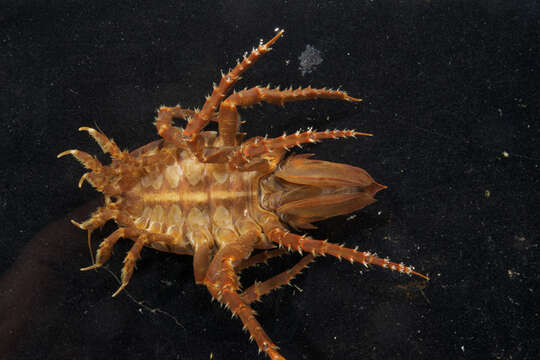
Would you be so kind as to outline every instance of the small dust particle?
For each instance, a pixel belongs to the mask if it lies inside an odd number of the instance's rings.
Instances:
[[[485,189],[487,190],[484,191],[484,195],[486,199],[490,198],[491,194],[490,190]]]
[[[321,56],[321,52],[312,46],[310,45],[306,45],[306,48],[301,54],[298,58],[300,66],[299,69],[303,77],[307,73],[311,73],[319,65],[324,61]]]
[[[515,278],[515,277],[520,275],[520,273],[511,269],[508,269],[507,272],[508,277],[511,278]]]
[[[173,283],[171,281],[165,280],[160,280],[160,282],[166,286],[170,287],[170,285],[171,287]]]
[[[502,153],[503,157],[508,158],[510,156],[508,152],[507,151],[503,151]]]

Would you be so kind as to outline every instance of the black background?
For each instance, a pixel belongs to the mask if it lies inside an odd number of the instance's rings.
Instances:
[[[238,320],[213,302],[204,287],[194,285],[190,258],[145,249],[127,291],[116,299],[109,297],[118,285],[107,270],[81,273],[77,269],[90,263],[85,234],[69,224],[69,219],[84,220],[97,204],[98,195],[86,184],[81,191],[75,186],[83,170],[72,158],[55,159],[57,153],[74,147],[97,154],[99,149],[87,135],[76,131],[81,126],[98,127],[124,148],[134,149],[158,137],[152,124],[158,105],[200,106],[221,72],[280,26],[287,31],[270,52],[246,73],[238,88],[260,84],[340,87],[365,100],[360,105],[325,100],[291,104],[283,108],[266,105],[241,111],[248,134],[276,136],[303,128],[353,128],[374,133],[375,137],[325,142],[299,151],[315,152],[318,158],[360,166],[389,188],[377,195],[378,201],[352,218],[340,217],[323,222],[313,236],[365,249],[412,265],[432,278],[428,283],[381,269],[321,258],[291,286],[272,293],[255,305],[260,321],[288,359],[534,359],[538,351],[538,270],[539,107],[540,5],[534,1],[226,1],[204,2],[158,1],[16,1],[0,7],[1,224],[0,239],[0,357],[11,359],[258,359],[256,344],[250,344]],[[243,281],[263,280],[295,263],[297,254],[245,272]],[[311,74],[300,75],[298,58],[308,43],[321,51],[324,61]],[[130,241],[120,242],[109,267],[117,275]],[[94,237],[94,246],[115,227],[107,226]]]

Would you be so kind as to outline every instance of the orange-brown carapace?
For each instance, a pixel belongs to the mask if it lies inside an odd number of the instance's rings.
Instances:
[[[146,246],[162,251],[193,256],[194,277],[196,282],[207,287],[211,295],[239,317],[262,351],[272,359],[284,359],[256,319],[250,304],[279,286],[286,284],[317,256],[327,254],[366,265],[373,264],[410,274],[426,277],[411,268],[364,252],[290,232],[289,226],[295,229],[313,228],[313,222],[356,211],[374,202],[374,195],[386,187],[374,181],[366,171],[349,165],[311,159],[311,154],[285,156],[290,147],[322,140],[371,135],[351,130],[306,131],[274,138],[259,137],[243,140],[237,108],[264,102],[281,105],[286,102],[323,98],[355,102],[362,101],[338,90],[303,88],[283,90],[266,87],[255,87],[230,94],[240,75],[262,56],[284,32],[280,30],[270,41],[257,47],[228,73],[223,76],[201,109],[196,111],[181,108],[162,106],[158,111],[155,125],[161,138],[132,152],[123,151],[100,131],[85,127],[79,129],[89,133],[112,159],[111,165],[103,165],[91,155],[79,150],[68,150],[58,156],[71,154],[89,170],[82,176],[79,187],[85,180],[105,195],[104,205],[96,210],[89,219],[76,225],[89,233],[112,219],[119,228],[102,241],[94,264],[81,270],[99,268],[110,258],[115,243],[121,238],[133,239],[134,243],[125,258],[122,274],[122,283],[115,295],[128,285],[142,247]],[[241,291],[238,274],[246,268],[289,251],[308,253],[292,269]],[[219,132],[202,131],[210,121],[217,121]],[[188,122],[185,129],[173,125],[172,118],[182,118]]]

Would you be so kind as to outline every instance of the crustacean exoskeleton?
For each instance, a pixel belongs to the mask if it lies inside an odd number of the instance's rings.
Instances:
[[[112,159],[111,165],[104,165],[92,156],[80,150],[68,150],[58,156],[71,154],[89,170],[80,178],[79,187],[85,180],[105,195],[105,202],[86,222],[72,222],[89,234],[112,218],[119,228],[101,242],[95,263],[81,270],[99,268],[110,258],[115,243],[121,238],[133,239],[134,243],[124,260],[120,287],[113,296],[127,286],[133,274],[136,260],[144,246],[167,252],[193,256],[194,281],[207,287],[210,294],[240,319],[260,349],[272,359],[283,359],[275,345],[256,319],[250,303],[291,280],[317,256],[326,254],[367,265],[371,264],[426,278],[411,267],[389,261],[371,254],[291,232],[289,226],[295,229],[311,229],[314,222],[357,211],[375,201],[374,195],[386,187],[375,182],[365,170],[349,165],[311,159],[311,154],[285,156],[290,148],[327,139],[336,139],[371,135],[353,130],[305,131],[273,138],[255,137],[244,141],[237,109],[262,102],[281,105],[287,102],[316,99],[333,99],[357,102],[362,100],[349,96],[345,91],[311,88],[281,89],[258,86],[229,94],[241,74],[257,61],[284,32],[280,30],[271,40],[255,48],[221,79],[200,110],[194,111],[176,106],[159,108],[155,124],[161,139],[131,152],[123,151],[102,133],[86,126],[79,129],[88,132]],[[241,291],[237,274],[246,268],[289,251],[307,253],[292,269]],[[185,129],[173,125],[173,117],[188,121]],[[202,131],[212,121],[217,122],[219,131]]]

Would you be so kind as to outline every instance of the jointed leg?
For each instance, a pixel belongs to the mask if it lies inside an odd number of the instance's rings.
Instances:
[[[157,241],[172,245],[175,239],[172,236],[163,234],[157,234],[141,230],[141,233],[129,251],[124,259],[124,265],[122,268],[122,283],[116,292],[112,295],[113,297],[119,294],[128,284],[135,269],[135,265],[143,247]]]
[[[110,259],[114,245],[117,243],[120,238],[133,238],[141,234],[142,230],[134,228],[123,228],[123,227],[116,230],[102,241],[97,252],[96,261],[93,265],[80,269],[81,271],[85,271],[94,269],[98,268],[102,266]]]
[[[109,153],[113,159],[120,160],[125,160],[130,157],[129,152],[122,152],[113,140],[107,138],[106,135],[92,128],[86,127],[81,127],[78,131],[85,131],[89,133],[89,135],[93,137],[104,153]],[[59,158],[66,155],[71,154],[85,166],[86,168],[99,173],[103,171],[105,167],[95,158],[88,153],[78,150],[67,150],[56,156]]]
[[[370,263],[376,265],[403,273],[419,276],[425,279],[429,279],[427,276],[414,271],[412,267],[392,262],[390,260],[380,258],[368,252],[361,252],[354,249],[346,248],[341,245],[332,244],[326,241],[316,240],[306,236],[302,236],[291,233],[281,228],[277,227],[265,232],[271,240],[279,245],[287,248],[291,250],[295,250],[300,252],[305,251],[317,255],[324,255],[328,254],[340,259],[343,258],[348,260],[352,263],[357,262],[361,263],[367,267]]]
[[[150,233],[145,230],[139,229],[134,226],[122,227],[116,230],[106,238],[102,242],[97,252],[97,257],[96,261],[93,265],[80,269],[84,271],[95,269],[101,267],[110,259],[113,248],[120,238],[127,238],[134,239],[134,243],[124,259],[124,264],[122,269],[121,278],[122,283],[118,290],[112,296],[116,296],[127,286],[134,271],[135,265],[138,258],[143,247],[157,241],[172,244],[174,240],[172,236],[161,234]]]
[[[244,56],[243,60],[236,65],[230,72],[222,76],[222,78],[218,85],[214,87],[212,94],[207,99],[200,112],[197,112],[189,122],[183,133],[187,136],[193,138],[208,124],[211,119],[212,115],[217,109],[222,100],[228,92],[240,78],[241,74],[243,73],[263,55],[271,50],[270,46],[283,34],[283,30],[281,30],[269,41],[264,44],[260,44],[257,48],[253,49],[249,56]]]
[[[86,127],[81,127],[78,131],[87,131],[94,139],[98,144],[104,153],[109,153],[113,159],[119,160],[123,160],[130,155],[128,152],[122,152],[120,149],[112,139],[108,139],[104,134],[92,128]]]
[[[191,110],[183,109],[178,106],[172,107],[161,106],[158,112],[155,124],[159,134],[164,139],[182,149],[188,149],[202,162],[226,162],[227,158],[226,155],[234,149],[220,148],[207,148],[204,143],[204,139],[199,136],[195,136],[191,139],[185,136],[182,128],[173,126],[172,118],[182,118],[189,121],[195,112]],[[214,113],[210,118],[215,121],[216,116]]]
[[[255,232],[250,232],[241,236],[237,242],[228,245],[219,250],[212,261],[206,276],[205,283],[211,295],[230,309],[233,314],[239,316],[245,327],[249,331],[251,336],[257,343],[260,351],[264,351],[272,360],[285,360],[277,351],[277,347],[272,341],[255,318],[255,313],[249,305],[244,302],[238,292],[239,288],[238,278],[235,272],[235,268],[244,258],[248,257],[259,235]]]
[[[158,163],[171,155],[162,153],[151,155],[146,154],[138,158],[136,158],[127,151],[122,152],[120,149],[112,139],[108,139],[104,134],[94,129],[87,127],[81,127],[78,131],[87,131],[95,140],[102,149],[104,153],[110,153],[111,157],[116,160],[120,160],[122,162],[118,169],[122,170],[122,166],[130,167],[132,165],[146,167],[146,166]],[[89,180],[93,181],[91,173],[85,173],[79,183],[79,187],[81,186],[82,182],[90,176]],[[179,108],[179,113],[185,112],[187,115],[194,111]],[[102,167],[106,169],[108,167]],[[103,169],[99,170],[103,172]]]
[[[286,102],[298,101],[316,99],[332,99],[358,102],[362,100],[351,97],[345,92],[336,90],[320,89],[314,89],[309,86],[306,88],[290,89],[284,90],[259,87],[255,87],[234,93],[224,100],[220,106],[218,115],[219,131],[220,137],[225,145],[235,145],[235,136],[238,131],[239,123],[239,118],[236,107],[239,106],[243,107],[258,104],[263,101],[276,105],[282,105]]]
[[[212,259],[212,254],[213,252],[211,248],[213,240],[210,234],[206,231],[195,231],[193,236],[197,238],[197,241],[194,242],[193,266],[195,282],[198,284],[204,284],[206,275]]]
[[[86,180],[93,186],[100,191],[103,191],[103,187],[105,184],[105,179],[114,175],[114,170],[108,166],[104,166],[101,162],[91,155],[83,151],[73,149],[62,152],[56,156],[59,158],[67,155],[71,155],[74,157],[87,169],[92,171],[83,174],[79,181],[78,185],[80,188],[85,180]],[[113,149],[112,147],[114,143],[106,144],[104,149]],[[101,134],[96,131],[97,137],[104,141],[100,136]],[[115,156],[122,156],[120,155],[115,153]],[[129,153],[124,156],[128,157]],[[111,152],[115,150],[107,150]],[[98,144],[102,145],[98,141]]]
[[[196,111],[189,109],[183,108],[178,105],[177,105],[173,107],[169,107],[167,108],[174,109],[174,113],[173,117],[180,118],[186,121],[188,121],[195,115]],[[216,117],[215,115],[212,119],[213,121],[217,121]],[[160,107],[165,109],[165,106]]]
[[[122,283],[118,290],[111,296],[115,297],[117,295],[127,286],[134,271],[136,262],[139,257],[141,251],[143,247],[157,241],[173,244],[174,238],[168,235],[151,233],[143,230],[141,232],[138,236],[131,248],[124,259],[124,265],[122,269],[121,275],[121,279]]]
[[[177,127],[173,126],[172,118],[179,118],[188,119],[192,114],[188,111],[179,107],[180,106],[170,107],[163,106],[158,109],[158,113],[155,125],[160,136],[169,142],[174,144],[178,147],[184,149],[188,148],[187,143],[188,139],[183,133],[182,129]]]
[[[259,263],[265,262],[270,259],[288,253],[287,249],[281,248],[277,249],[267,250],[254,255],[245,260],[240,263],[236,269],[239,273],[240,272],[245,269],[255,265]]]
[[[74,149],[72,150],[67,150],[57,155],[57,159],[66,155],[71,155],[75,157],[85,168],[99,173],[103,171],[105,168],[101,163],[101,162],[91,155],[83,151]]]
[[[155,125],[159,133],[163,138],[181,148],[185,148],[189,146],[185,144],[187,140],[182,130],[184,129],[173,126],[172,118],[179,118],[190,121],[197,112],[190,109],[185,109],[178,106],[173,107],[161,106],[158,110],[158,114]],[[217,122],[217,113],[210,114],[210,121]],[[188,147],[193,148],[193,145]]]
[[[145,245],[149,243],[149,236],[143,233],[137,238],[124,259],[124,265],[122,269],[121,276],[121,286],[117,290],[112,296],[113,297],[117,296],[128,284],[130,279],[133,274],[136,262],[139,257],[140,253]]]
[[[116,218],[118,214],[118,210],[114,210],[104,206],[105,207],[100,207],[92,214],[90,218],[85,221],[81,223],[71,220],[72,223],[81,229],[84,230],[92,231],[104,225],[108,221]]]
[[[109,220],[113,219],[122,226],[136,228],[130,216],[126,213],[117,209],[116,203],[106,202],[105,206],[100,207],[95,210],[92,214],[90,218],[81,223],[71,220],[72,223],[78,227],[83,230],[93,231],[95,229],[104,225]]]
[[[263,282],[256,282],[242,293],[241,296],[243,300],[247,305],[257,300],[261,297],[278,288],[284,285],[290,284],[290,281],[293,279],[314,260],[314,254],[309,254],[304,257],[296,264],[291,268]]]
[[[135,225],[131,219],[130,216],[116,209],[114,204],[106,203],[106,205],[97,209],[97,210],[93,212],[90,218],[85,221],[81,223],[76,222],[75,220],[71,220],[71,222],[82,230],[86,230],[87,234],[88,246],[91,251],[91,235],[94,230],[104,225],[108,220],[114,219],[118,223],[131,228],[136,228]],[[92,261],[94,263],[93,253],[91,253]],[[98,259],[99,257],[99,251],[98,253]]]
[[[246,142],[229,157],[231,166],[237,168],[249,162],[253,158],[279,149],[283,149],[287,150],[294,146],[300,146],[305,143],[314,143],[324,139],[333,139],[346,138],[360,136],[373,136],[367,133],[358,132],[354,130],[338,130],[314,131],[311,129],[305,132],[299,132],[289,135],[284,134],[280,137],[267,139],[259,137],[250,139]]]

